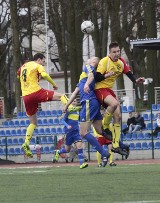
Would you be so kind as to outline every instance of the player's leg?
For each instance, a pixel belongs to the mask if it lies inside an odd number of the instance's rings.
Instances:
[[[84,156],[83,151],[82,141],[77,141],[79,142],[75,142],[75,144],[77,148],[79,161],[80,165],[80,169],[82,169],[88,167],[88,162],[87,164],[84,160]]]
[[[111,95],[107,95],[104,100],[104,103],[108,106],[106,110],[106,113],[105,113],[103,121],[104,121],[103,124],[104,130],[107,132],[108,131],[111,120],[115,111],[119,105],[119,103],[116,98]]]
[[[34,115],[30,116],[28,116],[30,121],[30,123],[28,127],[27,128],[25,141],[23,145],[22,146],[22,147],[24,150],[27,156],[31,158],[33,157],[32,152],[31,152],[29,147],[30,141],[32,138],[33,133],[35,128],[36,128],[37,122],[37,118],[35,113]]]
[[[55,150],[55,159],[53,160],[58,161],[59,160],[60,154],[69,153],[71,148],[71,146],[65,145],[65,147],[63,147],[59,150]]]
[[[110,154],[109,163],[110,166],[115,166],[118,165],[114,162],[113,161],[113,152],[111,151],[112,147],[112,144],[108,144],[108,149]]]

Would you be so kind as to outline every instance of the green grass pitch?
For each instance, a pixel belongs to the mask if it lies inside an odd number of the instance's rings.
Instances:
[[[41,167],[33,168],[20,168],[8,169],[0,168],[0,202],[3,203],[105,203],[141,203],[139,202],[147,203],[160,202],[160,164],[145,164],[143,165],[120,165],[113,167],[108,166],[104,168],[98,168],[95,164],[85,169],[79,169],[78,166],[71,166],[40,168]]]

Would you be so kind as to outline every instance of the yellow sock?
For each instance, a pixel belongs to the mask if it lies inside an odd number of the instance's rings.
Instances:
[[[62,95],[60,99],[63,105],[64,104],[65,105],[68,101],[68,97],[66,95]]]
[[[36,127],[36,125],[32,124],[30,124],[27,129],[26,134],[25,142],[28,146],[30,143],[30,141],[32,137],[34,130]]]
[[[98,165],[101,164],[101,155],[97,150],[96,154]]]
[[[106,113],[103,120],[103,125],[104,129],[109,128],[109,125],[113,115],[109,112],[106,110]]]
[[[112,139],[113,137],[112,144],[114,148],[115,148],[119,147],[120,133],[120,124],[118,123],[114,123],[116,124],[113,124]]]
[[[113,161],[113,153],[110,149],[109,151],[110,155],[109,162],[112,163]]]

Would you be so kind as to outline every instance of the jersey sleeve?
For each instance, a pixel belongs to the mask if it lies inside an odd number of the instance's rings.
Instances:
[[[97,72],[102,73],[100,74],[104,74],[106,72],[107,68],[107,62],[106,64],[107,60],[105,59],[101,59],[99,63],[97,68]]]
[[[131,71],[131,68],[130,67],[123,58],[119,58],[123,63],[124,64],[124,68],[123,73],[125,74],[130,71]]]
[[[88,76],[88,74],[93,72],[94,71],[94,67],[90,66],[91,65],[87,65],[84,67],[84,71]]]

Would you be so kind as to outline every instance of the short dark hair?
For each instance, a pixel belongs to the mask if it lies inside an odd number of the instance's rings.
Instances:
[[[112,48],[119,47],[119,46],[118,42],[114,41],[116,42],[111,42],[109,46],[109,50]]]
[[[45,56],[43,54],[39,53],[38,53],[34,55],[33,60],[36,61],[40,58],[41,59],[45,58]]]

